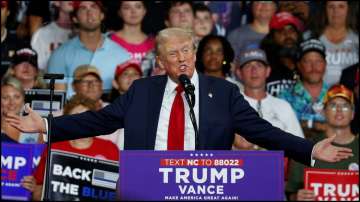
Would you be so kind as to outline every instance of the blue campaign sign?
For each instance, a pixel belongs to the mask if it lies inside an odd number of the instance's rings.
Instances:
[[[277,151],[121,151],[120,156],[120,177],[118,194],[121,200],[226,200],[284,200],[284,177],[283,152]]]
[[[27,175],[31,175],[32,170],[33,158],[33,146],[30,144],[21,144],[1,143],[2,148],[1,155],[1,198],[8,200],[30,200],[31,193],[21,186],[20,181],[22,177]]]
[[[42,154],[44,150],[47,145],[45,144],[32,144],[33,150],[33,165],[32,163],[33,172],[34,172],[38,165],[39,165]]]

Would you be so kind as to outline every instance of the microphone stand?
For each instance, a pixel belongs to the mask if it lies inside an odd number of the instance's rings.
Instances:
[[[54,89],[55,80],[58,79],[63,79],[65,75],[61,74],[45,74],[43,79],[49,79],[50,81],[50,104],[49,113],[47,119],[48,123],[47,140],[47,153],[45,174],[46,174],[44,185],[44,201],[50,201],[50,193],[49,195],[50,187],[50,180],[49,182],[50,174],[50,169],[51,145],[51,133],[53,117],[52,110],[53,110],[52,105],[53,101]]]
[[[185,97],[188,103],[190,109],[189,113],[190,117],[195,133],[195,150],[199,150],[199,133],[197,125],[196,120],[195,114],[193,108],[195,104],[195,97],[194,92],[189,90],[185,89]],[[192,99],[190,100],[189,94],[190,94]]]

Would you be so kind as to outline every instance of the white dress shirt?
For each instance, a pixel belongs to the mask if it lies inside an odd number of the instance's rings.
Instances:
[[[176,94],[176,90],[177,84],[168,77],[163,98],[162,102],[161,107],[157,129],[155,145],[155,150],[167,150],[168,130],[172,105],[174,101]],[[189,114],[190,109],[185,97],[184,93],[183,91],[182,96],[185,107],[185,127],[184,146],[184,150],[195,150],[195,133]],[[190,82],[195,86],[195,102],[194,111],[196,119],[197,125],[199,124],[199,82],[198,75],[195,70]]]

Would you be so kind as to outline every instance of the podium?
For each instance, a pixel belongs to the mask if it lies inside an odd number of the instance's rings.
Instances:
[[[119,176],[117,195],[120,200],[134,200],[138,201],[147,200],[163,201],[174,200],[208,201],[211,200],[222,201],[257,200],[284,200],[284,177],[283,152],[279,151],[208,151],[120,151],[120,178]]]

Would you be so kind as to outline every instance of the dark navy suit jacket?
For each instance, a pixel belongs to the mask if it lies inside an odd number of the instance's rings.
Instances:
[[[249,141],[270,150],[285,150],[285,155],[305,164],[310,164],[311,155],[313,144],[310,142],[280,130],[258,116],[257,112],[245,101],[237,86],[225,80],[199,74],[199,148],[202,150],[231,150],[235,132],[239,133]],[[52,141],[58,141],[66,140],[113,133],[116,129],[124,128],[125,132],[124,149],[141,150],[153,150],[155,145],[156,133],[163,96],[167,80],[167,76],[156,76],[143,79],[136,80],[132,85],[127,93],[115,100],[112,104],[97,112],[87,112],[75,115],[65,116],[54,118],[52,130]],[[212,96],[208,96],[211,92]]]

